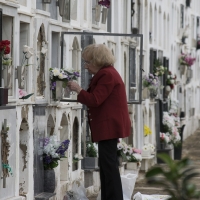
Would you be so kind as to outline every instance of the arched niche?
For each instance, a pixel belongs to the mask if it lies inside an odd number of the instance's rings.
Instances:
[[[69,139],[69,128],[68,121],[67,117],[65,113],[63,113],[62,116],[60,126],[60,140],[61,142],[65,140]],[[62,158],[62,162],[60,162],[60,181],[67,181],[68,179],[68,156],[69,158],[68,153],[68,149],[65,154],[66,158]]]
[[[50,114],[47,121],[47,135],[48,137],[53,135],[55,127],[55,125],[52,115]]]
[[[37,96],[41,96],[44,95],[44,91],[46,86],[45,85],[45,55],[41,53],[42,45],[42,43],[46,41],[45,32],[44,24],[43,23],[40,27],[37,38]]]
[[[79,141],[79,132],[78,134],[79,127],[79,123],[77,117],[74,118],[73,126],[72,141],[72,159],[73,161],[73,157],[77,152],[78,154],[79,147],[78,149],[79,145],[78,143]],[[78,168],[78,163],[76,162],[77,163],[73,163],[72,170],[73,171],[77,170]]]
[[[28,134],[29,128],[28,123],[25,118],[21,122],[20,128],[19,131],[19,175],[20,173],[19,180],[19,195],[22,196],[26,195],[28,192],[28,173],[29,175],[28,168]]]

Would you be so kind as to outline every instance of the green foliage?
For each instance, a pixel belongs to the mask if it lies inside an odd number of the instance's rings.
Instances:
[[[161,185],[164,189],[171,196],[170,200],[182,200],[199,199],[200,197],[200,191],[197,191],[195,185],[191,183],[191,180],[198,175],[200,174],[196,172],[195,173],[195,168],[190,166],[191,161],[187,158],[185,158],[179,161],[175,161],[171,159],[169,155],[165,154],[159,154],[158,157],[166,163],[167,167],[167,169],[162,168],[162,166],[156,167],[154,167],[147,172],[146,175],[147,181],[148,183],[152,183],[157,185]]]
[[[86,155],[89,157],[97,157],[97,152],[96,148],[95,148],[93,143],[89,141],[87,142],[86,143]]]
[[[52,169],[58,166],[58,160],[60,160],[60,158],[54,158],[51,163],[50,162],[47,166],[47,164],[43,164],[44,168],[44,170],[47,170]]]
[[[18,99],[24,99],[22,100],[27,99],[33,95],[35,93],[30,93],[32,94],[29,94]]]

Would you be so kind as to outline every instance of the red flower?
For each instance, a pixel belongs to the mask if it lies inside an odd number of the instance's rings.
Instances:
[[[10,47],[8,46],[6,46],[4,52],[4,54],[9,54],[10,52]]]
[[[169,85],[172,90],[174,88],[174,84],[171,84]]]
[[[0,42],[0,53],[3,54],[9,54],[10,52],[10,48],[9,44],[10,46],[10,41],[8,40],[3,40],[1,41]]]

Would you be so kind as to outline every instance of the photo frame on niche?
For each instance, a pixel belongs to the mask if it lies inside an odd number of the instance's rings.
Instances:
[[[81,77],[77,80],[81,87],[86,90],[92,77],[84,67],[83,61],[81,57],[82,50],[87,46],[91,44],[104,44],[108,46],[112,52],[116,59],[114,66],[120,74],[125,84],[127,96],[127,104],[140,104],[142,101],[141,93],[142,91],[142,69],[143,65],[142,61],[143,47],[143,34],[130,34],[108,33],[79,32],[62,32],[61,37],[61,61],[60,65],[62,69],[73,69],[80,72]],[[77,95],[73,92],[71,92],[65,88],[60,99],[61,102],[77,102]]]

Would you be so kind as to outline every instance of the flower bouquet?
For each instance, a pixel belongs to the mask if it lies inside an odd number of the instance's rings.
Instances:
[[[99,3],[97,4],[104,6],[108,8],[110,7],[110,0],[101,0],[97,2]]]
[[[4,55],[6,55],[10,53],[10,41],[8,40],[3,40],[1,41],[0,42],[0,53],[1,57]]]
[[[167,68],[163,66],[160,60],[158,59],[156,59],[155,62],[153,71],[155,76],[161,76],[166,72]]]
[[[167,77],[165,89],[165,97],[168,97],[169,93],[174,89],[176,82],[176,77],[177,79],[176,75],[174,75],[170,72],[172,71],[168,71],[167,73]]]
[[[56,68],[51,68],[49,69],[50,73],[51,85],[50,89],[52,90],[53,97],[54,101],[56,98],[56,82],[59,83],[59,82],[56,81],[58,81],[61,81],[62,83],[62,87],[61,85],[60,91],[62,88],[66,88],[67,86],[68,81],[77,80],[80,75],[78,71],[72,70],[67,70]]]
[[[179,61],[180,65],[185,65],[189,67],[191,67],[194,63],[196,59],[196,58],[191,57],[189,54],[181,54],[180,59],[179,57]]]
[[[60,143],[57,141],[56,136],[50,136],[49,138],[47,137],[43,139],[43,162],[44,168],[45,170],[52,169],[58,166],[58,160],[61,160],[61,158],[66,158],[65,153],[67,151],[70,141],[68,139]]]
[[[154,74],[150,74],[147,76],[148,75],[144,75],[143,80],[143,87],[148,89],[150,93],[150,97],[153,98],[155,98],[157,95],[158,89],[162,89],[162,87],[158,78],[159,77],[152,75]]]

